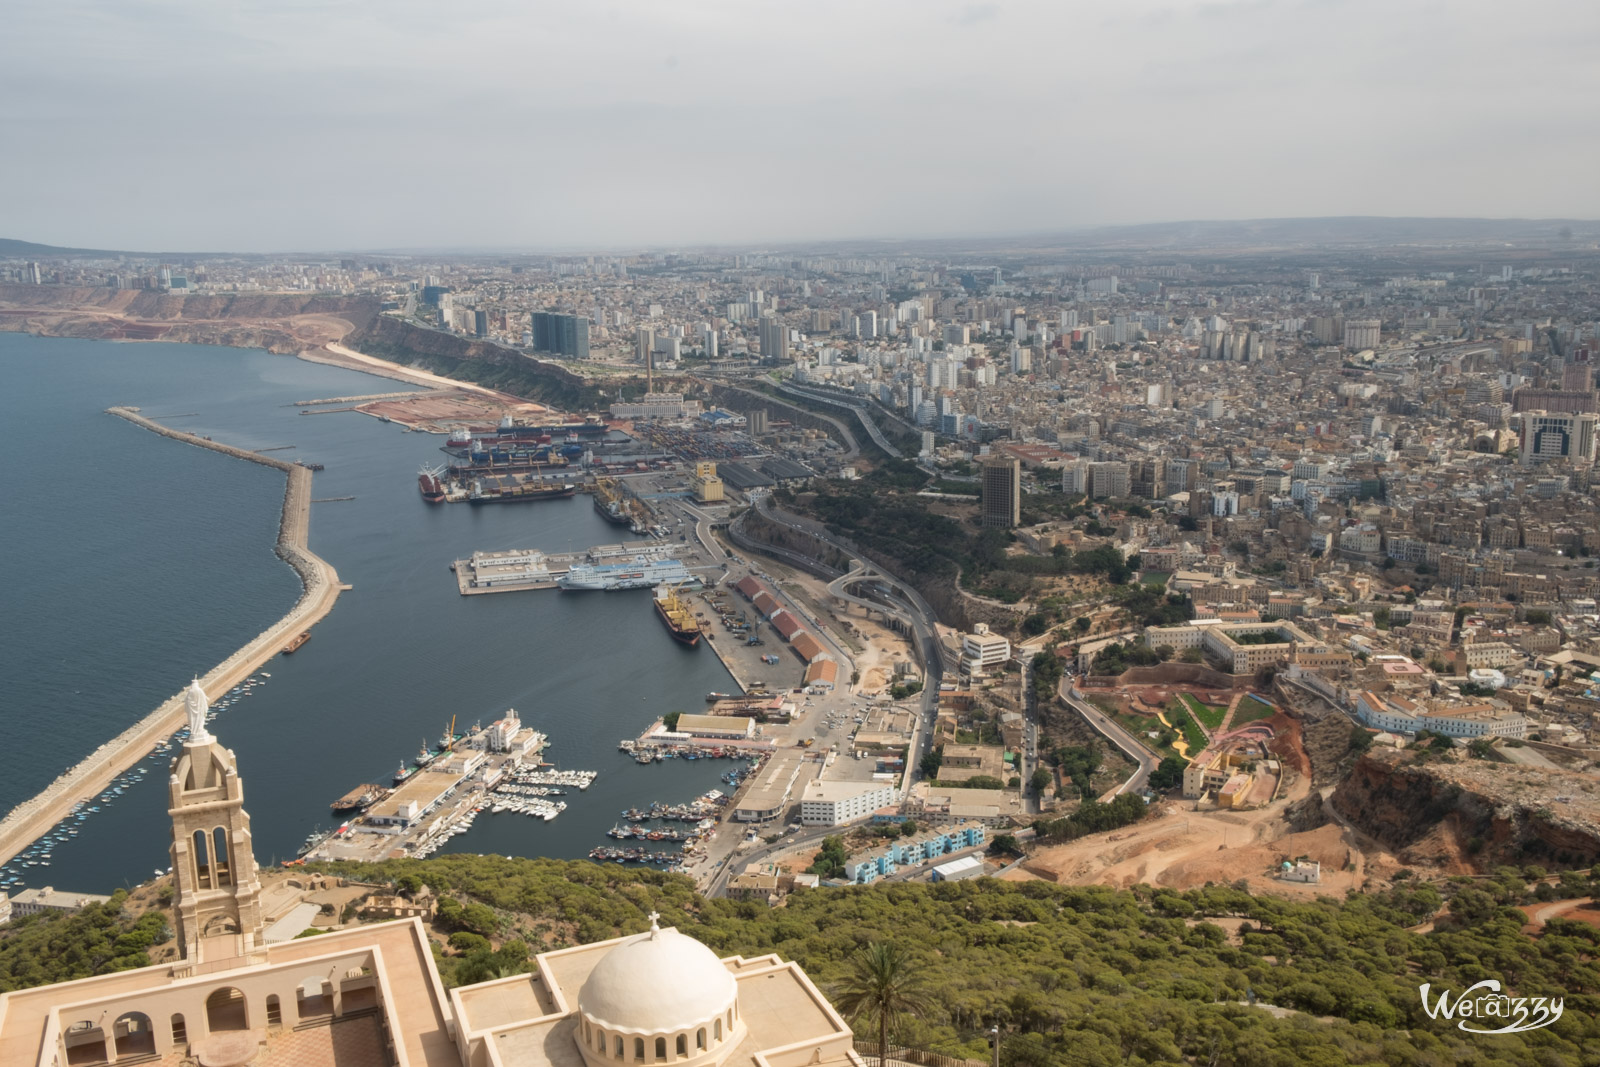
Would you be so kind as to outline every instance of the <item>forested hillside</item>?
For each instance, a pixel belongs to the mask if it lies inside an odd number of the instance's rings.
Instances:
[[[439,951],[446,982],[476,981],[502,970],[527,969],[529,953],[646,929],[650,909],[724,954],[776,953],[801,963],[825,991],[835,989],[856,951],[875,941],[895,942],[917,957],[936,1008],[898,1028],[898,1043],[986,1059],[984,1030],[997,1022],[1006,1033],[1002,1058],[1011,1067],[1056,1064],[1184,1064],[1290,1066],[1348,1064],[1600,1064],[1600,930],[1581,923],[1553,920],[1537,938],[1522,931],[1526,918],[1507,904],[1528,894],[1525,872],[1506,870],[1494,879],[1453,887],[1457,926],[1423,934],[1407,930],[1438,911],[1440,893],[1429,885],[1307,905],[1216,887],[1182,893],[1142,886],[1132,891],[982,880],[934,885],[901,884],[796,893],[783,908],[700,898],[682,876],[572,862],[458,855],[349,868],[352,876],[433,887],[444,895],[440,925],[455,945]],[[0,967],[11,986],[129,965],[102,917],[30,921],[0,940]],[[1483,978],[1497,978],[1521,995],[1563,997],[1566,1012],[1552,1027],[1509,1036],[1475,1036],[1424,1014],[1417,988],[1424,981],[1459,992]],[[76,963],[29,971],[22,959],[44,952]],[[1588,874],[1564,877],[1562,889],[1593,891]]]
[[[1427,885],[1338,901],[1299,904],[1216,887],[1182,893],[1146,887],[1131,891],[989,881],[800,891],[782,907],[699,898],[681,876],[557,861],[449,856],[420,862],[400,861],[350,872],[396,879],[410,874],[459,900],[484,906],[460,922],[481,924],[478,933],[524,940],[532,951],[644,930],[651,908],[724,954],[774,952],[801,963],[825,991],[844,976],[852,953],[875,940],[907,946],[925,964],[938,1011],[900,1028],[899,1041],[914,1046],[985,1059],[984,1029],[997,1021],[1006,1029],[1005,1060],[1009,1065],[1084,1064],[1330,1065],[1335,1064],[1600,1064],[1600,929],[1554,920],[1537,939],[1521,932],[1526,918],[1508,904],[1525,898],[1529,887],[1519,871],[1456,889],[1452,904],[1464,921],[1459,928],[1421,935],[1407,931],[1439,909],[1439,892]],[[1523,995],[1565,996],[1565,1016],[1552,1027],[1504,1038],[1466,1034],[1423,1013],[1417,986],[1426,981],[1458,991],[1492,976]],[[445,969],[505,966],[505,957],[473,961],[470,953],[444,962]],[[1252,999],[1294,1011],[1283,1018],[1243,1002]],[[1564,880],[1568,890],[1588,889],[1580,876]]]

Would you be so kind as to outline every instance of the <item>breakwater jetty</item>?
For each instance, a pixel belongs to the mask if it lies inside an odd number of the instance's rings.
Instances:
[[[220,443],[168,427],[141,415],[136,407],[112,407],[107,412],[165,437],[284,471],[286,483],[276,551],[299,575],[303,587],[301,596],[287,614],[201,678],[201,685],[213,699],[244,680],[279,652],[288,641],[328,614],[342,588],[334,568],[308,549],[312,472],[306,467]],[[181,691],[58,777],[38,795],[18,805],[0,821],[0,864],[23,851],[67,815],[75,803],[97,795],[114,779],[143,759],[153,748],[185,724],[185,705]]]

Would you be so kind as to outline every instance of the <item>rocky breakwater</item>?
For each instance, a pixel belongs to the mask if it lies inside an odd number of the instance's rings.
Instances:
[[[307,541],[313,472],[304,467],[171,429],[140,415],[137,408],[115,407],[108,412],[166,437],[283,471],[287,477],[276,551],[301,577],[303,594],[287,614],[201,678],[201,686],[213,697],[237,685],[280,651],[289,639],[313,625],[329,612],[343,587],[334,568],[308,549]],[[0,821],[0,862],[4,862],[25,849],[68,814],[74,804],[93,796],[185,724],[184,694],[178,693],[54,780],[39,794],[17,806]]]
[[[1589,866],[1600,860],[1600,784],[1593,776],[1567,771],[1550,771],[1427,752],[1421,761],[1415,752],[1375,749],[1359,759],[1329,799],[1336,813],[1395,853],[1402,862],[1442,867],[1457,874],[1485,871],[1500,865],[1536,864],[1553,867]]]

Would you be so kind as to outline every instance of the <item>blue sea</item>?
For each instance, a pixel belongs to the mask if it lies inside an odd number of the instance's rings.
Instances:
[[[274,553],[285,477],[275,470],[163,438],[104,412],[110,405],[129,404],[172,426],[246,449],[294,447],[271,455],[325,464],[313,481],[316,498],[354,497],[313,505],[310,545],[352,585],[303,648],[262,668],[271,675],[220,711],[211,730],[237,754],[259,863],[291,858],[309,831],[333,825],[328,804],[361,782],[387,783],[397,765],[455,720],[458,730],[512,709],[553,739],[547,758],[561,767],[598,770],[601,778],[551,824],[510,813],[482,817],[449,850],[578,858],[601,843],[622,809],[654,800],[680,802],[721,784],[722,760],[638,766],[615,748],[666,710],[698,710],[707,691],[731,689],[732,680],[709,648],[685,649],[670,640],[650,609],[649,592],[568,594],[553,590],[461,597],[448,564],[475,551],[530,547],[559,552],[615,541],[618,532],[595,516],[588,497],[495,509],[425,505],[415,487],[418,467],[443,461],[440,439],[355,413],[303,415],[294,401],[397,391],[397,381],[252,350],[159,343],[115,343],[0,333],[0,415],[16,459],[0,508],[0,650],[0,721],[11,760],[0,780],[0,807],[7,810],[226,657],[283,614],[299,596],[299,579]],[[75,837],[36,850],[0,871],[25,886],[101,892],[142,882],[167,865],[166,757],[150,756],[100,804]]]

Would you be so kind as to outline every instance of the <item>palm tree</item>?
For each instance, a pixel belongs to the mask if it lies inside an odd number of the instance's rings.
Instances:
[[[919,962],[894,944],[873,941],[852,958],[852,969],[838,985],[837,1003],[840,1011],[854,1023],[859,1020],[876,1021],[879,1033],[879,1067],[886,1061],[888,1047],[887,1042],[891,1021],[904,1014],[923,1015],[933,1008],[933,1000],[926,988],[926,973]]]

